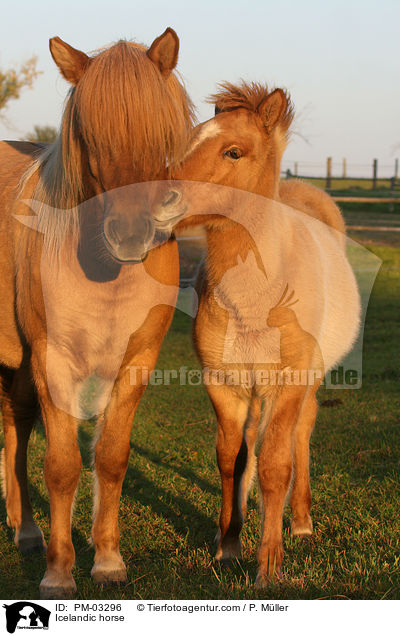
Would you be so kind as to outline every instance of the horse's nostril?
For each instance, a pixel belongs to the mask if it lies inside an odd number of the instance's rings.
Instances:
[[[118,245],[122,240],[120,223],[119,220],[113,217],[109,217],[111,218],[106,219],[104,224],[104,228],[106,235],[110,241]]]
[[[167,194],[162,203],[162,207],[163,205],[165,207],[170,205],[175,204],[179,201],[181,197],[181,193],[178,193],[180,192],[174,190],[170,190]]]

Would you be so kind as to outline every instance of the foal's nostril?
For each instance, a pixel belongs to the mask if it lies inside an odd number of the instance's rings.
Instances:
[[[146,219],[146,236],[145,234],[146,241],[153,233],[153,223],[150,217],[149,219]]]
[[[162,206],[166,207],[170,205],[175,204],[179,201],[181,197],[181,193],[175,190],[169,190],[167,194],[162,203]]]

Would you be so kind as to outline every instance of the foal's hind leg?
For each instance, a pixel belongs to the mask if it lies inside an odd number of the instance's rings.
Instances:
[[[255,454],[255,447],[258,435],[261,410],[261,400],[258,398],[252,398],[249,408],[248,414],[245,425],[244,437],[247,448],[247,463],[241,479],[240,490],[240,500],[243,520],[245,519],[247,510],[247,503],[248,497],[253,481],[256,470],[257,458]]]
[[[207,390],[212,401],[217,417],[217,460],[221,478],[222,492],[222,503],[219,523],[218,544],[216,555],[217,560],[225,560],[241,556],[240,532],[243,524],[243,500],[241,496],[241,481],[247,465],[248,452],[244,434],[244,429],[249,407],[248,401],[238,397],[229,387],[208,385]]]
[[[27,552],[46,549],[42,532],[33,520],[32,509],[28,493],[27,472],[27,448],[30,435],[37,412],[37,400],[29,368],[25,366],[15,371],[11,371],[3,368],[1,372],[3,399],[2,403],[5,446],[2,453],[3,490],[6,499],[7,523],[14,531],[14,542],[22,552]]]
[[[313,388],[306,397],[296,426],[295,437],[294,468],[294,477],[290,501],[293,516],[291,526],[292,534],[296,536],[307,536],[312,535],[313,526],[310,514],[311,504],[311,492],[309,476],[309,443],[311,434],[314,427],[317,411],[317,404],[315,392]]]

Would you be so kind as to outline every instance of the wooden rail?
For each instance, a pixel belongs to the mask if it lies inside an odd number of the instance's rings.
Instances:
[[[386,197],[388,198],[372,197],[362,197],[340,196],[332,196],[333,200],[337,202],[349,202],[372,203],[400,203],[400,198],[392,198]]]

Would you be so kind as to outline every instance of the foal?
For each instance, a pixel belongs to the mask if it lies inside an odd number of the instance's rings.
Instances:
[[[199,308],[194,327],[194,343],[207,377],[224,373],[226,382],[209,382],[206,387],[217,416],[217,458],[222,484],[222,505],[219,524],[217,559],[239,557],[241,553],[240,533],[246,510],[246,502],[256,465],[255,446],[258,433],[262,439],[257,467],[262,497],[262,531],[257,582],[260,586],[280,571],[283,554],[282,541],[282,518],[285,499],[293,478],[290,500],[293,515],[291,528],[294,535],[312,535],[311,494],[309,480],[309,441],[317,413],[316,392],[325,372],[349,351],[357,335],[360,309],[356,283],[344,252],[345,228],[339,209],[325,193],[300,182],[279,183],[280,165],[293,115],[289,97],[280,89],[270,92],[262,85],[242,83],[239,87],[226,83],[214,98],[216,117],[197,128],[182,166],[174,172],[174,178],[230,186],[225,197],[223,192],[213,196],[210,186],[190,184],[181,185],[191,216],[183,219],[178,227],[205,224],[207,238],[207,255],[198,277]],[[261,381],[269,372],[284,373],[288,365],[296,374],[308,369],[315,371],[306,383]],[[230,383],[233,370],[249,370],[252,383]],[[232,215],[218,209],[218,198],[236,201],[236,212]],[[260,424],[261,400],[266,403]],[[246,195],[233,188],[264,196]],[[211,200],[207,210],[207,193]]]

